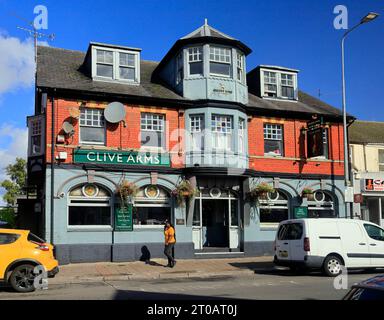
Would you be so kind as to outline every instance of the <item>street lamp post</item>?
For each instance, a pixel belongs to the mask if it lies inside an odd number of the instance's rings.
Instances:
[[[342,54],[341,52],[342,62],[342,102],[343,124],[343,129],[344,151],[344,173],[345,179],[344,179],[346,191],[350,184],[350,177],[348,155],[348,147],[347,126],[346,103],[345,77],[345,64],[344,43],[346,38],[350,33],[361,25],[369,22],[373,20],[379,16],[379,14],[371,12],[365,16],[361,19],[359,23],[344,33],[341,43],[341,48]],[[353,212],[351,209],[351,218],[353,218]],[[347,203],[346,206],[347,209]]]

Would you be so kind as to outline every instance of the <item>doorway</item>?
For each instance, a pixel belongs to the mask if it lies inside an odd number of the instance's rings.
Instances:
[[[193,230],[192,228],[194,246],[196,250],[209,249],[215,250],[216,248],[219,251],[224,248],[231,249],[235,249],[239,248],[240,233],[239,226],[239,203],[236,195],[229,192],[219,192],[220,196],[216,197],[201,194],[196,198],[195,202],[193,224]]]

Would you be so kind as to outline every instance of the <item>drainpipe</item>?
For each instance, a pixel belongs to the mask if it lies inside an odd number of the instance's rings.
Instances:
[[[51,192],[50,205],[50,241],[52,245],[54,242],[54,161],[55,135],[55,113],[54,102],[55,102],[54,98],[54,94],[52,94],[51,107],[52,105],[52,111],[51,118],[52,116],[51,125],[51,178],[51,187],[50,194]],[[55,93],[56,89],[54,89]]]

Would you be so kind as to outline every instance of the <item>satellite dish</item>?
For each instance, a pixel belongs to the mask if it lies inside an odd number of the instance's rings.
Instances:
[[[74,132],[74,126],[70,123],[66,121],[65,121],[62,126],[63,131],[67,134],[73,134]]]
[[[78,119],[80,115],[80,111],[79,109],[75,107],[71,107],[69,110],[70,117],[75,118],[73,119]]]
[[[125,108],[123,104],[119,102],[113,102],[109,104],[108,104],[105,110],[104,111],[104,117],[108,122],[113,123],[118,123],[121,121],[125,120],[126,113]]]

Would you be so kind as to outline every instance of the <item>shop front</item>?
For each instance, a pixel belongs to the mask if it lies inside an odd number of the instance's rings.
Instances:
[[[357,180],[360,186],[360,191],[361,197],[357,199],[359,203],[355,203],[355,212],[360,213],[361,219],[371,222],[384,227],[384,176],[379,173],[370,174],[362,174],[361,179]]]

